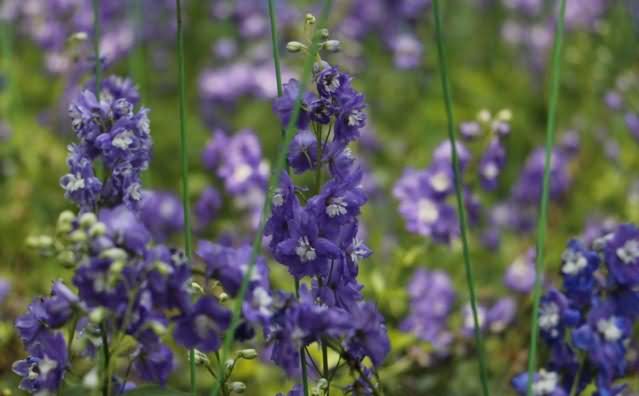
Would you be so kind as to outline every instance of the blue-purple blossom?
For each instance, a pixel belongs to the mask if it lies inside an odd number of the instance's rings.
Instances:
[[[204,352],[212,352],[217,350],[221,344],[221,337],[230,324],[231,314],[227,309],[222,306],[212,297],[208,296],[203,296],[192,307],[189,311],[184,313],[176,322],[176,326],[173,333],[176,342],[187,348],[195,348]]]
[[[20,383],[19,388],[29,393],[38,395],[55,394],[62,384],[63,378],[68,365],[67,345],[61,333],[51,333],[42,337],[34,344],[29,347],[29,355],[26,359],[15,362],[12,367],[13,372],[23,377]]]

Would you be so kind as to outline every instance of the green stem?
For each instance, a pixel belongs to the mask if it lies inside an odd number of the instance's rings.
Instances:
[[[93,0],[94,31],[93,42],[94,47],[95,65],[95,81],[96,87],[95,94],[99,101],[101,82],[102,68],[100,56],[100,51],[101,25],[101,4],[100,0]]]
[[[69,361],[71,363],[72,346],[75,336],[77,324],[79,320],[80,316],[76,313],[75,312],[69,331],[69,333],[67,345],[67,354]]]
[[[448,74],[445,46],[440,13],[439,0],[433,0],[433,8],[435,21],[437,46],[442,87],[445,101],[448,129],[448,135],[451,146],[451,151],[454,179],[455,193],[459,218],[460,234],[462,243],[464,264],[474,325],[474,336],[477,349],[479,368],[479,372],[483,395],[486,396],[490,395],[488,386],[484,347],[481,332],[477,310],[473,269],[471,263],[470,258],[466,216],[463,198],[463,191],[462,176],[459,163],[454,128],[454,121],[452,107],[452,98]]]
[[[269,181],[268,187],[264,202],[259,225],[252,246],[252,250],[248,267],[243,277],[239,292],[234,304],[231,323],[225,334],[222,353],[224,359],[228,356],[235,331],[240,322],[240,314],[243,302],[248,288],[249,280],[252,275],[261,246],[265,223],[270,213],[272,204],[271,193],[279,183],[282,170],[285,168],[287,150],[293,138],[298,118],[300,113],[303,89],[300,89],[294,103],[292,115],[285,130],[283,141],[281,142]],[[319,48],[319,35],[315,35],[304,64],[301,81],[301,88],[306,86],[310,83],[313,63]],[[329,13],[332,6],[332,0],[324,0],[322,9],[318,23],[318,31],[326,25]],[[216,382],[211,391],[212,396],[218,396],[220,389],[220,383]]]
[[[177,38],[179,76],[179,106],[180,128],[180,146],[181,168],[182,194],[182,201],[184,216],[184,228],[185,252],[187,257],[190,262],[192,261],[192,246],[190,206],[189,196],[188,161],[186,122],[185,74],[184,57],[184,44],[182,20],[181,0],[176,0]],[[197,395],[197,386],[194,350],[189,350],[191,393]]]
[[[328,384],[327,391],[326,395],[329,396],[330,394],[330,381],[329,377],[328,356],[328,348],[326,343],[323,339],[322,342],[321,346],[322,352],[322,369],[323,371],[322,376],[327,380]]]
[[[110,354],[109,349],[108,338],[105,325],[101,323],[100,328],[100,332],[102,341],[103,357],[103,396],[111,396],[111,387],[110,364]]]
[[[277,93],[278,97],[282,96],[282,87],[281,72],[280,61],[279,48],[277,34],[277,27],[276,16],[274,8],[273,0],[268,0],[268,9],[270,21],[271,30],[272,52],[273,59],[274,63],[277,88]],[[281,132],[284,133],[284,130]]]
[[[571,389],[570,396],[576,396],[578,395],[578,391],[579,385],[585,364],[585,360],[586,358],[585,353],[581,358],[579,367]]]
[[[559,84],[561,68],[561,55],[562,51],[566,0],[560,0],[560,14],[556,24],[552,58],[551,83],[546,135],[543,182],[543,186],[539,211],[536,246],[535,275],[535,282],[533,292],[533,306],[531,332],[528,360],[528,376],[527,395],[532,396],[532,379],[537,365],[538,321],[544,269],[544,254],[549,198],[550,171],[552,158],[552,151],[555,139],[557,105],[559,93]]]

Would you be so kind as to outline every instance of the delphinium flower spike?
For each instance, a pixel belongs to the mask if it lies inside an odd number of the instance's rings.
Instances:
[[[455,138],[453,117],[452,110],[452,103],[447,72],[447,66],[440,12],[439,0],[433,0],[433,9],[435,20],[437,40],[437,44],[441,78],[445,101],[448,124],[448,132],[449,136],[452,167],[454,175],[453,179],[456,193],[457,205],[465,268],[469,293],[471,307],[473,316],[475,340],[477,351],[479,366],[479,372],[484,396],[490,395],[488,387],[487,370],[485,360],[485,355],[480,326],[477,310],[473,272],[470,260],[470,256],[467,235],[467,229],[465,207],[463,196],[462,184],[460,166]]]
[[[533,378],[537,363],[537,345],[538,341],[540,304],[544,271],[544,260],[545,238],[549,197],[550,173],[556,123],[556,117],[561,66],[566,0],[560,0],[558,19],[556,21],[555,37],[552,58],[551,80],[546,137],[544,168],[543,189],[541,194],[537,226],[538,228],[536,244],[536,250],[535,283],[533,291],[533,305],[530,343],[528,361],[528,379]],[[527,384],[527,396],[533,396],[533,381],[529,380]]]

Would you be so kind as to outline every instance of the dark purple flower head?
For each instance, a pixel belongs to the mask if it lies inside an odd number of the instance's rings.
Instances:
[[[177,308],[183,310],[189,309],[190,301],[189,287],[191,279],[191,267],[183,252],[160,245],[157,245],[146,252],[144,257],[145,261],[147,281],[146,286],[151,295],[153,306],[165,309]]]
[[[213,297],[205,296],[199,299],[188,312],[184,313],[176,322],[176,326],[173,334],[176,342],[181,345],[188,348],[195,348],[204,352],[212,352],[217,350],[220,346],[223,333],[230,324],[231,316],[230,312],[219,304]]]
[[[311,198],[307,204],[307,208],[316,215],[321,226],[328,225],[339,225],[356,221],[356,218],[359,214],[361,206],[366,202],[367,198],[361,187],[362,170],[357,170],[343,180],[333,179],[324,185],[318,195]]]
[[[92,210],[96,207],[102,187],[102,183],[95,175],[92,162],[84,145],[69,145],[69,155],[67,159],[67,164],[69,168],[69,173],[60,178],[60,185],[65,191],[65,197],[75,202],[80,206],[82,210],[88,211]]]
[[[28,307],[26,313],[18,317],[15,324],[19,335],[23,343],[28,346],[34,344],[43,335],[48,333],[46,322],[48,318],[48,315],[44,306],[44,300],[41,298],[36,298]]]
[[[99,218],[107,227],[107,234],[117,245],[137,254],[141,254],[151,239],[151,235],[142,222],[137,218],[135,214],[124,206],[119,206],[112,209],[103,209],[100,211]]]
[[[157,342],[156,344],[143,346],[135,358],[133,367],[135,371],[143,380],[162,385],[166,384],[169,376],[174,368],[173,354],[170,349],[165,345]]]
[[[390,342],[387,333],[383,317],[373,303],[363,301],[350,308],[351,317],[350,319],[351,333],[345,342],[346,347],[348,354],[358,360],[366,356],[369,357],[375,366],[381,365],[386,357],[390,350]]]
[[[571,240],[567,248],[562,255],[562,265],[561,270],[564,280],[563,285],[567,295],[575,301],[581,304],[589,304],[591,296],[595,290],[595,280],[594,273],[597,269],[599,265],[599,257],[596,252],[587,250],[583,244],[576,240]]]
[[[312,132],[305,130],[301,130],[294,137],[289,147],[288,154],[288,163],[293,170],[297,173],[302,173],[308,170],[317,167],[318,147],[316,136]]]
[[[366,104],[363,94],[357,92],[351,89],[341,92],[337,100],[337,117],[334,129],[335,140],[350,141],[359,136],[359,130],[365,126],[367,117],[365,111]]]
[[[299,94],[301,88],[299,82],[292,78],[288,83],[283,84],[283,95],[275,99],[273,103],[274,112],[279,116],[282,125],[286,126],[289,124],[294,108],[295,101]],[[315,99],[313,94],[307,92],[303,94],[302,101],[297,121],[298,128],[302,129],[306,129],[310,121],[310,117],[308,112],[311,102]]]
[[[574,327],[579,323],[580,317],[580,312],[573,307],[571,302],[566,296],[556,289],[551,289],[542,297],[539,310],[539,317],[538,321],[541,335],[550,343],[554,342],[561,341],[566,327]]]
[[[55,394],[61,385],[68,363],[67,346],[63,336],[59,333],[50,333],[40,338],[37,343],[33,344],[29,349],[29,355],[26,359],[15,362],[12,367],[13,372],[22,377],[19,388],[31,394],[42,395]]]
[[[321,97],[331,99],[340,95],[341,93],[351,89],[350,84],[350,78],[346,73],[341,73],[337,67],[331,66],[323,69],[315,75],[315,79],[317,90]]]
[[[604,251],[605,262],[611,277],[617,284],[632,286],[639,284],[639,230],[633,225],[629,224],[625,224],[619,226],[614,233],[607,241]]]
[[[287,221],[289,236],[277,245],[275,252],[276,258],[283,264],[288,267],[290,273],[294,276],[298,278],[305,276],[325,275],[329,269],[329,260],[338,258],[341,252],[337,246],[330,240],[320,235],[319,225],[313,213],[306,210],[300,209]]]

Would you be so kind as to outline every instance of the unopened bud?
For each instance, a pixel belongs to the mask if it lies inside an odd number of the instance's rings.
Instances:
[[[162,336],[166,333],[167,329],[165,325],[157,321],[153,320],[154,321],[150,321],[149,326],[155,335]]]
[[[255,359],[257,356],[257,351],[254,349],[243,349],[245,350],[241,350],[238,352],[238,356],[244,359],[249,360]]]
[[[61,251],[57,256],[57,259],[64,267],[69,268],[73,267],[75,264],[75,256],[73,252],[69,250],[63,250],[65,251]]]
[[[229,359],[224,363],[225,377],[229,377],[234,369],[235,361],[234,359]]]
[[[236,381],[229,384],[228,383],[228,388],[229,392],[241,394],[245,391],[247,387],[244,383]]]
[[[102,236],[106,234],[106,226],[105,224],[101,222],[96,222],[89,230],[89,234],[91,238]]]
[[[74,41],[85,41],[88,39],[88,35],[84,32],[75,32],[77,33],[73,33],[69,38],[69,41],[73,42]]]
[[[92,323],[98,324],[102,322],[106,316],[106,311],[105,309],[100,307],[100,308],[93,309],[89,314],[89,318]]]
[[[328,29],[324,28],[323,28],[319,30],[319,34],[320,38],[324,40],[328,39],[329,35],[329,33]]]
[[[191,282],[190,287],[190,293],[192,294],[196,294],[196,293],[200,294],[204,294],[205,292],[201,285],[200,285],[196,282]]]
[[[328,389],[328,381],[324,378],[320,378],[318,381],[316,386],[317,388],[318,389],[323,391]]]
[[[308,12],[305,16],[305,23],[308,25],[314,25],[316,22],[316,17],[313,15],[309,13]]]
[[[95,214],[91,212],[88,212],[81,215],[79,220],[80,226],[84,228],[88,228],[95,224],[97,222],[97,218]]]
[[[121,260],[115,260],[111,265],[109,269],[109,272],[113,274],[121,274],[125,266],[125,261]]]
[[[486,123],[490,121],[492,117],[489,111],[485,109],[483,109],[478,113],[477,118],[480,122]]]
[[[210,364],[210,360],[206,354],[196,349],[194,349],[194,363],[197,365],[204,365],[206,366]]]
[[[328,40],[323,43],[323,48],[328,51],[331,52],[336,52],[340,50],[340,42],[337,40]]]
[[[75,218],[75,217],[74,213],[68,210],[61,212],[60,214],[57,221],[58,227],[62,224],[71,224]]]
[[[229,299],[229,295],[227,293],[223,292],[221,292],[218,296],[218,300],[223,303],[225,302]]]
[[[78,229],[69,234],[69,238],[72,242],[79,243],[86,241],[87,237],[86,233],[82,230]]]
[[[291,41],[287,43],[286,47],[289,52],[294,53],[300,52],[302,50],[308,48],[303,43],[296,41]]]
[[[108,248],[101,252],[100,256],[103,258],[107,258],[113,260],[126,260],[127,256],[127,254],[123,249],[117,248]]]
[[[154,264],[155,269],[161,274],[164,275],[169,275],[173,273],[173,268],[168,264],[162,261],[156,261]]]

